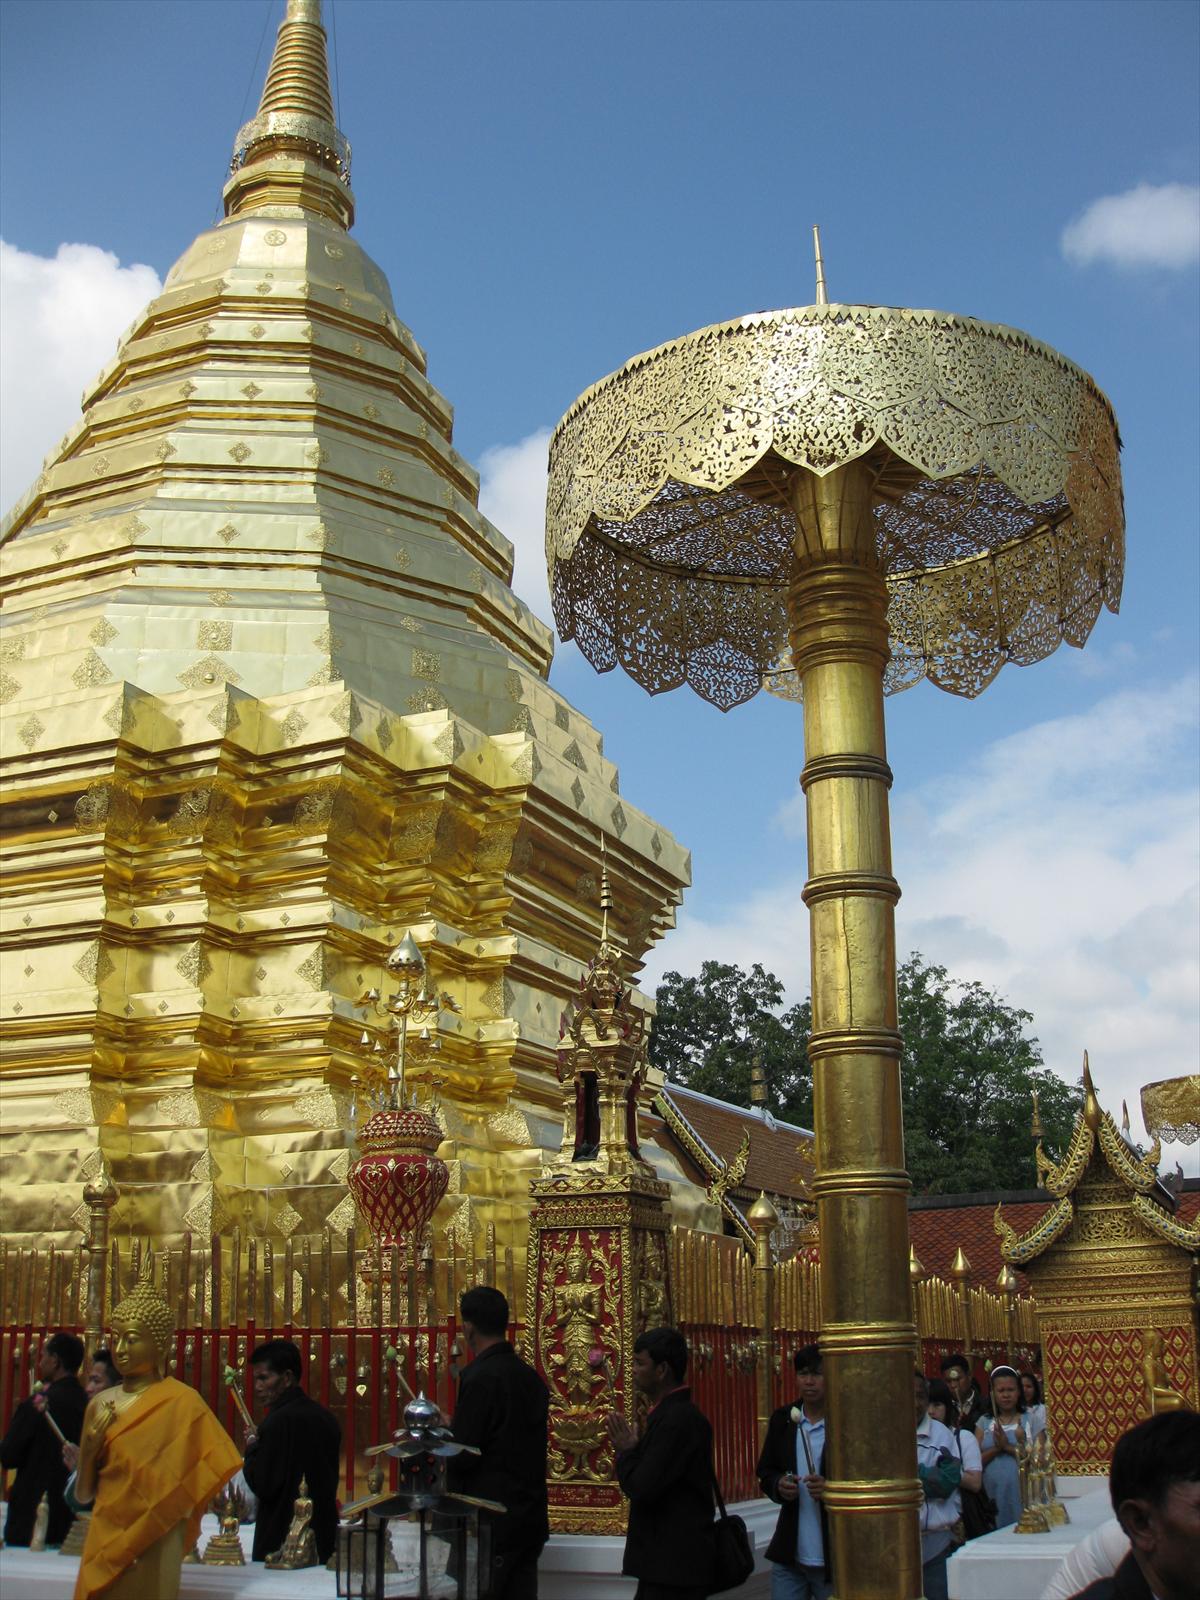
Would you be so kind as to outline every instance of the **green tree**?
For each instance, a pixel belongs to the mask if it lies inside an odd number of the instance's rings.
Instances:
[[[902,1074],[906,1159],[916,1193],[946,1193],[1030,1187],[1036,1179],[1029,1131],[1032,1093],[1038,1093],[1048,1150],[1061,1152],[1069,1138],[1082,1095],[1044,1066],[1037,1039],[1025,1031],[1032,1018],[977,982],[959,982],[914,951],[897,974],[900,1028],[904,1043]],[[784,989],[775,977],[756,964],[748,974],[736,966],[705,961],[697,978],[668,972],[657,993],[658,1010],[650,1047],[651,1059],[671,1080],[740,1105],[749,1105],[750,1065],[756,1056],[763,1062],[773,1111],[785,1120],[812,1127],[812,1075],[806,1047],[812,1019],[809,1001],[780,1012]]]

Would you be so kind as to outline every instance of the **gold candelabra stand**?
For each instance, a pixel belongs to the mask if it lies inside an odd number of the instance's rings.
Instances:
[[[856,1600],[909,1600],[922,1592],[912,1416],[902,1406],[863,1408],[860,1396],[907,1393],[915,1334],[910,1294],[893,911],[900,892],[891,867],[884,695],[927,678],[952,693],[977,695],[1006,662],[1033,663],[1066,642],[1082,647],[1103,604],[1115,611],[1121,588],[1124,525],[1115,416],[1087,374],[1024,333],[945,313],[828,303],[818,241],[817,304],[708,327],[639,356],[580,396],[551,440],[546,543],[556,627],[602,671],[619,664],[653,693],[686,684],[725,710],[765,688],[803,702],[812,998],[816,1177],[829,1427],[825,1490],[838,1595]]]
[[[366,1030],[361,1034],[360,1051],[376,1070],[382,1069],[386,1075],[386,1087],[372,1098],[378,1105],[397,1110],[404,1108],[410,1028],[415,1030],[420,1054],[441,1050],[441,1042],[431,1030],[443,1011],[458,1012],[460,1008],[449,992],[429,993],[427,961],[409,931],[384,960],[384,968],[398,980],[394,991],[384,999],[379,988],[372,987],[359,998],[358,1005],[382,1019],[394,1036],[390,1047]]]

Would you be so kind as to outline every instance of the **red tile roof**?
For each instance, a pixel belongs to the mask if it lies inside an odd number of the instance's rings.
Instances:
[[[749,1155],[744,1179],[731,1192],[735,1197],[753,1200],[761,1191],[800,1200],[814,1172],[811,1131],[778,1120],[758,1110],[737,1107],[673,1084],[666,1086],[670,1098],[689,1125],[723,1166],[735,1158],[745,1134],[749,1134]]]
[[[923,1206],[919,1199],[909,1204],[909,1238],[922,1265],[927,1272],[949,1281],[951,1264],[958,1249],[963,1249],[971,1268],[970,1285],[994,1291],[1002,1266],[998,1237],[994,1230],[993,1219],[999,1194],[984,1197],[962,1197],[961,1202],[951,1205]],[[1035,1200],[1003,1199],[1003,1216],[1018,1233],[1024,1233],[1046,1210],[1051,1202],[1045,1195]],[[1027,1288],[1024,1274],[1017,1273],[1023,1291]]]

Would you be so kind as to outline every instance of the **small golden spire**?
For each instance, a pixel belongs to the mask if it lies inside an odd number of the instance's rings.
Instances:
[[[828,299],[820,237],[819,225],[813,225],[813,235],[816,276],[816,282],[815,305],[828,305]]]
[[[609,943],[609,913],[614,903],[607,869],[605,836],[601,834],[601,860],[600,905],[602,912],[602,920],[601,945]]]
[[[1085,1095],[1083,1113],[1088,1127],[1094,1132],[1099,1131],[1101,1112],[1091,1075],[1088,1053],[1085,1049],[1083,1056],[1083,1067],[1082,1078]]]
[[[238,131],[231,163],[231,178],[225,192],[226,217],[267,207],[277,216],[283,207],[321,215],[347,228],[353,220],[353,198],[349,192],[350,146],[335,124],[320,0],[288,0],[256,116]]]

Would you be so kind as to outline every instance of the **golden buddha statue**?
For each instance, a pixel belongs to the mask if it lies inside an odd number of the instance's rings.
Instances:
[[[93,1395],[84,1417],[75,1493],[80,1503],[94,1502],[73,1600],[88,1600],[103,1593],[104,1600],[176,1600],[184,1551],[192,1548],[206,1504],[242,1464],[239,1452],[197,1392],[165,1374],[175,1325],[169,1306],[153,1286],[151,1262],[148,1257],[137,1286],[113,1311],[110,1346],[122,1383]]]
[[[1143,1371],[1147,1392],[1150,1416],[1172,1410],[1189,1409],[1186,1398],[1174,1386],[1166,1368],[1165,1343],[1163,1335],[1158,1328],[1149,1328],[1142,1333],[1143,1361]]]

